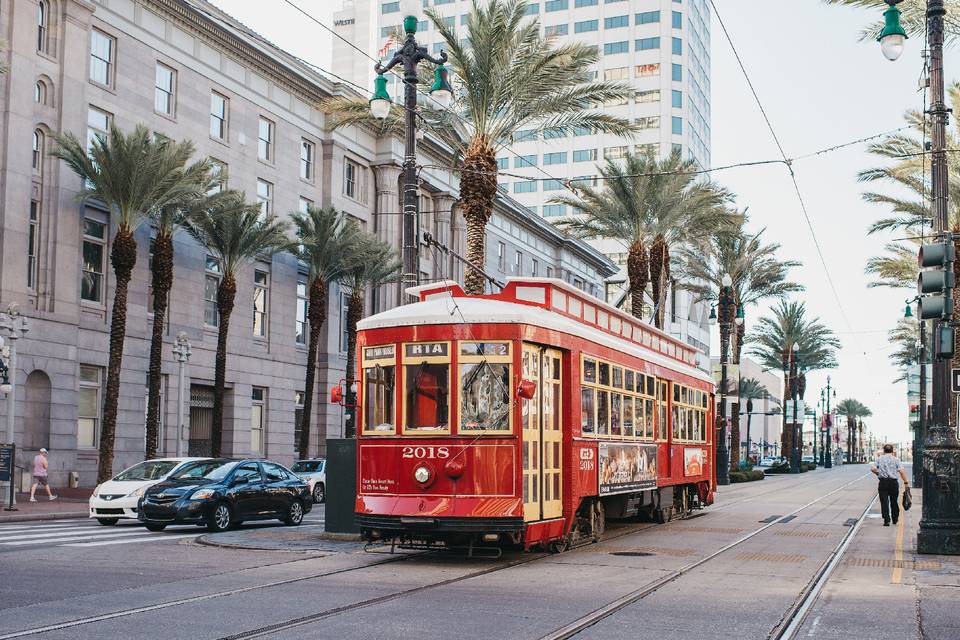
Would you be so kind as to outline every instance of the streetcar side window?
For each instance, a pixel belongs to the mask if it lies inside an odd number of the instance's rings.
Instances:
[[[364,347],[362,352],[361,405],[359,413],[362,417],[362,433],[372,435],[394,434],[396,429],[395,404],[396,372],[396,356],[395,345]]]
[[[682,385],[674,384],[674,403],[672,409],[673,424],[672,433],[675,440],[687,442],[706,442],[706,409],[704,405],[705,393]]]
[[[641,372],[583,355],[580,398],[581,406],[581,435],[622,439],[654,439],[654,420],[655,378]]]
[[[595,414],[596,410],[595,393],[595,389],[588,387],[581,388],[581,427],[582,433],[591,435],[595,433]]]
[[[511,432],[512,395],[510,342],[459,342],[460,407],[459,418],[460,422],[459,431]]]
[[[668,416],[667,409],[668,389],[669,383],[664,380],[657,380],[657,413],[656,417],[657,421],[657,440],[667,440],[668,426],[667,418]]]
[[[404,434],[450,434],[449,418],[450,384],[450,361],[449,342],[415,343],[404,345],[404,361],[403,365],[405,422],[403,428]]]

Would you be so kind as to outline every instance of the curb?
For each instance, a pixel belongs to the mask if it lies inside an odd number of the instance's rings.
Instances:
[[[360,534],[356,533],[347,533],[325,532],[321,532],[318,537],[321,539],[338,541],[357,542],[362,541]]]
[[[248,544],[221,542],[208,539],[212,535],[218,534],[208,534],[196,538],[193,542],[201,545],[218,548],[241,550],[246,550],[268,552],[277,552],[311,554],[321,554],[326,555],[329,553],[319,549],[294,549],[270,548]]]
[[[0,524],[12,522],[22,522],[38,520],[50,520],[87,518],[89,515],[88,511],[78,511],[76,512],[63,512],[35,514],[7,515],[0,515]]]

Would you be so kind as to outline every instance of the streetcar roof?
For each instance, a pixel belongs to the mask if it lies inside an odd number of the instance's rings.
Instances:
[[[628,354],[671,369],[677,372],[710,383],[714,382],[707,373],[696,367],[637,343],[541,306],[501,299],[496,296],[465,296],[457,283],[447,282],[407,289],[409,293],[420,296],[422,301],[400,306],[368,317],[358,322],[358,330],[365,330],[419,325],[464,324],[526,324],[566,333]],[[552,286],[561,285],[580,295],[584,294],[561,281],[538,278],[510,279],[508,289],[515,289],[517,284],[539,283]],[[613,309],[604,303],[591,298],[589,303],[602,307],[609,313]],[[646,327],[662,336],[666,335],[650,327]]]

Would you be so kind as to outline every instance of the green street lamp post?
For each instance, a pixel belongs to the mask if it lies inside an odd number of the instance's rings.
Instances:
[[[732,277],[728,274],[724,274],[721,280],[721,285],[718,297],[717,307],[711,310],[710,319],[711,323],[719,321],[721,349],[720,358],[721,375],[720,386],[720,409],[718,413],[716,434],[715,453],[717,485],[730,485],[729,473],[730,461],[729,449],[727,443],[727,375],[728,353],[731,330],[731,317],[734,305],[734,298],[732,288]],[[740,314],[742,322],[742,308]]]
[[[946,304],[943,317],[933,319],[933,395],[931,424],[925,426],[922,459],[922,512],[917,539],[917,553],[960,555],[960,482],[960,447],[955,428],[950,425],[949,406],[951,399],[950,360],[954,330],[950,317],[952,309]],[[930,117],[932,122],[930,139],[933,233],[940,243],[952,243],[952,237],[948,230],[948,207],[949,185],[946,152],[946,129],[949,111],[946,105],[943,62],[944,26],[946,11],[944,0],[928,0],[926,9],[927,39],[929,54]],[[899,24],[899,11],[895,7],[901,0],[886,0],[889,7],[885,13],[885,26],[879,38],[885,56],[893,61],[902,50],[905,34]]]
[[[795,342],[790,352],[790,370],[789,368],[791,398],[793,406],[793,412],[791,428],[793,432],[790,463],[791,473],[800,473],[801,469],[801,450],[802,430],[798,422],[798,408],[799,374],[796,359],[796,353],[799,349],[799,344]]]
[[[422,59],[438,65],[435,71],[435,81],[430,92],[431,98],[442,108],[449,106],[453,94],[445,65],[447,54],[441,50],[439,57],[435,58],[428,53],[426,47],[420,46],[415,37],[418,21],[415,15],[407,15],[402,22],[406,37],[401,47],[386,65],[375,64],[377,75],[374,85],[374,92],[369,102],[371,114],[376,118],[383,119],[389,116],[392,101],[387,91],[387,81],[384,75],[401,63],[403,67],[405,126],[405,150],[403,168],[403,196],[402,264],[401,283],[404,288],[416,286],[419,282],[417,223],[419,204],[416,162],[417,68]]]
[[[920,367],[919,374],[919,400],[917,425],[914,429],[913,448],[913,474],[912,483],[916,486],[922,485],[922,455],[925,436],[927,416],[926,387],[926,379],[927,375],[926,364],[927,357],[926,350],[926,328],[925,321],[918,318],[919,328],[918,353],[918,359]],[[905,309],[904,318],[914,317],[911,304],[919,301],[920,297],[919,296],[909,301]]]

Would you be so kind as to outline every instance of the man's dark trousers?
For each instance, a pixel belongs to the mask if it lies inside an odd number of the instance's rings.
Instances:
[[[897,478],[879,478],[878,492],[881,505],[882,516],[885,523],[891,521],[891,515],[894,522],[898,521],[900,511],[898,502],[899,496],[899,484]]]

